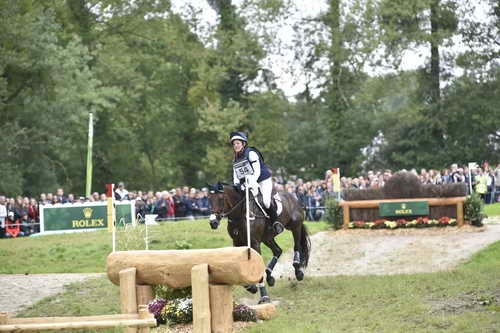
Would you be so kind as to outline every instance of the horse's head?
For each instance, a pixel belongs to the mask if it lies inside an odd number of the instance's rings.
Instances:
[[[211,214],[209,218],[209,222],[212,229],[217,229],[223,216],[224,204],[224,187],[220,182],[216,184],[208,184],[208,199],[210,203],[211,209]]]

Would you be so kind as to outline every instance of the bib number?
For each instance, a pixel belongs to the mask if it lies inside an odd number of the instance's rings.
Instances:
[[[249,175],[253,175],[253,169],[248,160],[245,159],[245,160],[238,162],[233,165],[233,169],[234,169],[238,179],[241,179]]]

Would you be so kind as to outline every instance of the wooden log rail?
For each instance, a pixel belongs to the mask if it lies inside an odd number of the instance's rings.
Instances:
[[[110,281],[117,285],[120,285],[119,271],[132,267],[137,268],[137,284],[146,285],[165,285],[171,288],[183,288],[191,285],[191,269],[198,264],[208,264],[210,268],[210,282],[216,284],[239,285],[247,285],[259,283],[265,269],[262,257],[252,249],[249,256],[247,247],[226,247],[228,248],[187,250],[118,251],[109,255],[107,259],[107,274]]]
[[[86,330],[107,329],[117,327],[124,327],[147,328],[156,326],[156,320],[153,315],[149,313],[146,307],[141,307],[138,314],[123,314],[76,317],[50,317],[28,318],[9,318],[7,313],[0,313],[0,332],[36,332],[44,330],[58,331],[65,330]]]
[[[461,227],[464,223],[464,215],[463,204],[467,197],[451,197],[447,198],[423,198],[401,199],[368,200],[350,201],[343,201],[339,204],[343,209],[343,228],[347,229],[350,221],[350,208],[378,208],[380,203],[414,202],[419,201],[427,201],[430,206],[448,206],[455,205],[457,210],[457,225]]]

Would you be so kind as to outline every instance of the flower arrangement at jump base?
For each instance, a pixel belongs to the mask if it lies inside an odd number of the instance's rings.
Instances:
[[[148,307],[150,313],[154,314],[156,319],[159,324],[180,324],[187,323],[191,322],[193,318],[192,298],[179,298],[171,300],[167,300],[160,298],[155,299],[149,303]]]
[[[178,324],[185,324],[193,321],[193,309],[192,298],[187,297],[183,298],[178,298],[170,300],[166,300],[162,298],[157,298],[150,302],[148,306],[149,312],[153,314],[159,324],[167,324],[171,325]],[[256,311],[245,305],[238,304],[234,304],[233,309],[233,319],[236,321],[257,321]]]
[[[457,224],[456,219],[447,217],[442,217],[438,219],[431,219],[427,217],[421,217],[412,220],[398,219],[394,221],[383,219],[378,219],[372,222],[356,221],[349,223],[348,227],[351,229],[385,229],[408,228],[416,228],[435,227],[456,226]]]

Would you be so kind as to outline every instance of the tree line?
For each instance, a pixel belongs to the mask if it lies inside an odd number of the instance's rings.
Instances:
[[[229,131],[243,130],[249,133],[251,144],[260,148],[275,174],[286,179],[292,175],[308,179],[322,177],[326,168],[339,167],[347,176],[367,169],[442,168],[454,162],[485,161],[499,163],[500,137],[500,4],[493,0],[325,0],[322,12],[292,20],[305,10],[295,0],[208,0],[204,3],[215,13],[216,21],[206,25],[198,1],[187,1],[182,12],[175,6],[176,0],[3,0],[0,6],[0,192],[7,194],[38,194],[61,186],[74,193],[84,193],[89,112],[94,114],[93,191],[103,189],[104,184],[124,180],[131,189],[157,189],[183,185],[200,186],[204,183],[230,179],[232,151],[227,141]],[[297,85],[304,88],[290,97],[278,83],[283,75],[298,80]],[[408,52],[421,56],[422,64],[409,70],[401,63]],[[278,71],[277,54],[291,54],[289,72]],[[293,42],[283,43],[277,29],[289,26]]]

